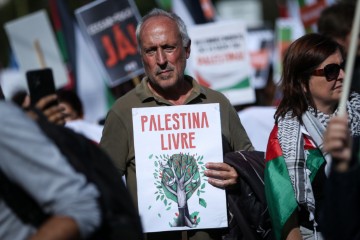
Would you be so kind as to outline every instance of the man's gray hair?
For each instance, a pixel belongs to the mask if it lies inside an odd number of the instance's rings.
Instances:
[[[187,47],[189,44],[190,40],[189,36],[187,32],[186,26],[182,19],[177,15],[174,13],[170,13],[161,9],[155,8],[146,14],[138,24],[136,30],[136,36],[139,50],[141,50],[140,48],[141,42],[140,37],[140,33],[143,23],[147,21],[149,18],[159,16],[164,16],[169,18],[173,20],[177,25],[179,29],[182,40],[183,47]]]

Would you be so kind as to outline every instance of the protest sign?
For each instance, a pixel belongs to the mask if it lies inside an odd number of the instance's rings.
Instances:
[[[227,227],[227,215],[225,190],[214,187],[207,182],[207,178],[204,174],[206,162],[218,162],[223,160],[222,149],[222,142],[219,103],[215,104],[201,104],[163,107],[137,108],[132,109],[136,165],[137,190],[139,211],[143,224],[144,232],[154,232]]]
[[[265,88],[269,78],[270,69],[273,58],[274,38],[274,34],[272,30],[264,28],[254,28],[248,30],[247,46],[250,56],[251,66],[251,70],[252,82],[255,89],[260,89]]]
[[[5,29],[9,39],[10,43],[20,67],[21,71],[24,73],[29,70],[44,68],[51,68],[53,73],[56,87],[59,88],[65,85],[68,81],[67,72],[58,47],[56,41],[50,22],[45,10],[41,10],[25,16],[6,23],[5,25]],[[24,74],[24,78],[22,84],[23,88],[27,88]]]
[[[233,105],[245,104],[255,102],[255,92],[251,84],[250,65],[249,55],[246,44],[247,31],[244,22],[236,20],[232,21],[224,21],[193,26],[189,28],[189,34],[192,40],[191,50],[191,54],[189,62],[193,70],[193,74],[200,84],[221,92],[228,98]]]
[[[119,1],[111,0],[99,0],[90,3],[76,10],[75,13],[79,23],[80,28],[87,38],[90,44],[93,53],[98,61],[101,68],[105,73],[107,77],[109,86],[112,87],[122,83],[138,76],[144,72],[141,61],[139,53],[138,55],[135,31],[139,16],[137,9],[131,0],[123,0]]]

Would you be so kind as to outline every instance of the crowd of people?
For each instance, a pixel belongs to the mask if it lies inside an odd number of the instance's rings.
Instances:
[[[49,122],[71,128],[95,142],[95,146],[108,155],[121,175],[125,176],[127,188],[135,206],[137,206],[136,162],[132,116],[132,108],[219,103],[220,111],[223,154],[238,151],[252,151],[256,150],[240,120],[239,115],[226,97],[221,93],[200,85],[194,78],[185,74],[186,63],[191,53],[191,40],[182,19],[175,14],[159,9],[153,9],[141,19],[136,29],[136,35],[139,51],[145,70],[145,76],[137,86],[116,101],[107,114],[104,126],[92,126],[84,122],[82,105],[75,93],[63,90],[54,95],[47,96],[36,103],[30,103],[23,97],[15,104],[0,100],[0,174],[25,190],[49,217],[36,227],[23,222],[9,203],[4,200],[8,194],[6,184],[0,184],[0,239],[91,239],[92,234],[99,228],[104,220],[98,200],[100,192],[85,176],[73,169],[57,146],[44,134],[36,123],[37,115],[31,110],[41,111]],[[341,3],[334,5],[323,11],[319,21],[319,33],[309,33],[294,41],[288,48],[284,57],[280,88],[283,95],[274,115],[274,127],[270,134],[266,150],[264,188],[272,226],[271,239],[360,239],[359,171],[360,99],[356,66],[353,77],[353,87],[346,105],[346,116],[338,116],[338,108],[345,77],[344,67],[351,30],[347,24],[337,24],[345,30],[336,29],[337,20],[352,21],[354,9]],[[187,239],[196,240],[245,239],[240,235],[232,236],[229,228],[215,229],[201,229],[189,231],[168,231],[143,234],[145,239],[168,240]],[[206,162],[204,174],[212,186],[227,190],[237,188],[240,176],[235,168],[219,159],[219,162]],[[48,108],[44,107],[55,98],[60,104]],[[0,86],[0,98],[4,98]]]

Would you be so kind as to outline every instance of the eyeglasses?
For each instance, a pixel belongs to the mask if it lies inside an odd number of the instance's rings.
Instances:
[[[337,79],[340,73],[341,68],[342,69],[344,70],[344,64],[342,63],[341,65],[334,63],[326,65],[323,69],[317,69],[313,71],[312,75],[317,76],[325,76],[326,80],[328,81],[332,81]]]

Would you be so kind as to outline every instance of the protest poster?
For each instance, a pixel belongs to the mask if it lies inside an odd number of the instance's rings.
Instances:
[[[44,68],[51,68],[53,73],[56,88],[60,88],[67,84],[68,80],[68,76],[65,65],[63,61],[47,14],[45,10],[40,10],[38,11],[17,19],[8,22],[4,25],[11,47],[14,52],[21,71],[23,75],[23,80],[20,84],[27,90],[27,85],[25,79],[25,71]]]
[[[237,105],[251,103],[255,101],[255,92],[251,82],[251,75],[250,71],[251,67],[248,50],[246,45],[247,31],[244,21],[238,20],[232,21],[223,21],[198,25],[193,26],[189,28],[189,34],[192,40],[191,45],[191,55],[188,62],[193,70],[193,74],[200,84],[221,92],[228,98],[233,105]]]
[[[222,162],[223,158],[222,151],[222,142],[219,103],[214,104],[202,104],[144,108],[136,108],[132,110],[136,164],[138,204],[139,211],[142,221],[144,232],[153,232],[187,230],[193,230],[209,228],[218,228],[227,227],[227,212],[225,190],[214,187],[207,182],[207,178],[204,174],[206,162]]]
[[[265,88],[269,78],[271,64],[273,59],[274,39],[274,33],[272,30],[265,28],[252,28],[248,30],[248,35],[247,42],[248,50],[250,55],[251,69],[252,82],[255,89],[261,89]]]
[[[137,50],[137,44],[135,32],[138,21],[140,16],[134,3],[130,0],[97,0],[86,5],[76,10],[75,13],[81,30],[86,37],[91,47],[92,52],[98,61],[101,68],[107,77],[109,87],[113,87],[124,82],[137,77],[144,72],[140,56]]]

